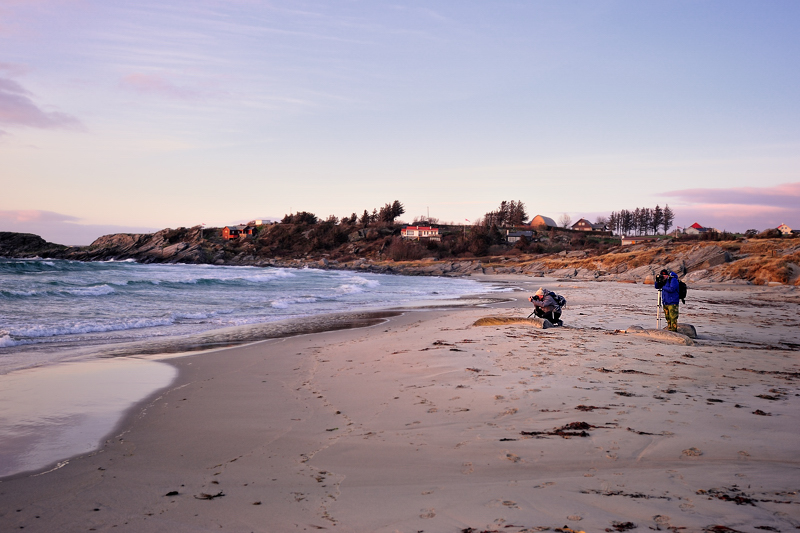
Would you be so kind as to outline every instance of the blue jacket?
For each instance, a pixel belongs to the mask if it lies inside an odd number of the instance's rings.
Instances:
[[[662,305],[678,305],[680,300],[679,295],[679,281],[676,273],[670,271],[669,277],[663,285],[664,286],[659,286],[659,282],[657,280],[654,287],[662,289]]]

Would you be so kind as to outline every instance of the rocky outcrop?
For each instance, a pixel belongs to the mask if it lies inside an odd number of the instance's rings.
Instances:
[[[35,257],[51,257],[51,256],[64,253],[69,247],[48,242],[37,235],[25,233],[5,232],[0,232],[0,257],[14,257],[18,258]]]
[[[520,274],[533,277],[545,276],[566,280],[591,280],[652,284],[657,272],[664,268],[674,271],[686,282],[777,283],[800,285],[800,244],[793,240],[764,240],[685,244],[665,241],[611,249],[604,254],[579,250],[547,255],[494,257],[438,260],[434,257],[416,261],[392,261],[384,259],[391,244],[391,229],[363,228],[341,236],[341,247],[309,252],[290,251],[287,258],[278,257],[296,242],[314,240],[317,230],[294,231],[285,225],[275,225],[265,237],[222,240],[220,231],[189,228],[166,229],[150,234],[117,234],[100,237],[88,247],[66,247],[46,242],[36,235],[0,232],[0,255],[8,257],[40,257],[82,260],[133,260],[143,263],[202,263],[222,265],[244,265],[348,270],[409,275],[450,276]]]

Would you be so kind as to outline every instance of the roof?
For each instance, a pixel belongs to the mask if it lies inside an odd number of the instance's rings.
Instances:
[[[438,232],[438,228],[434,228],[429,226],[408,226],[402,229],[405,230],[437,230]]]
[[[700,223],[695,222],[695,223],[690,226],[691,227],[700,230],[705,229],[704,227],[699,224]]]
[[[541,215],[536,215],[532,220],[530,226],[536,226],[545,225],[549,227],[559,227],[554,220],[548,217]]]

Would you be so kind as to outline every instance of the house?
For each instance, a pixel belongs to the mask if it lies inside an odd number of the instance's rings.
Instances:
[[[657,236],[622,236],[621,241],[621,245],[625,246],[627,245],[640,244],[646,242],[651,242],[657,240]]]
[[[508,243],[515,243],[519,241],[523,236],[530,241],[533,236],[533,231],[516,231],[506,230],[506,238]]]
[[[441,237],[438,228],[427,226],[407,226],[401,230],[401,235],[404,239],[441,241]]]
[[[246,236],[250,236],[254,234],[255,228],[249,225],[237,225],[235,226],[227,226],[223,227],[222,231],[222,235],[223,239],[233,239],[242,237]]]
[[[713,228],[706,228],[702,226],[695,222],[695,223],[688,227],[684,229],[684,233],[688,235],[698,235],[713,231]]]
[[[550,228],[557,228],[558,226],[554,220],[548,217],[540,215],[536,215],[531,221],[530,226],[536,228],[541,228],[545,229]]]
[[[571,226],[571,229],[579,231],[605,231],[607,227],[603,224],[593,224],[586,219],[582,218],[580,220]]]
[[[776,228],[779,231],[784,235],[789,235],[793,234],[793,230],[788,226],[786,224],[782,224]]]

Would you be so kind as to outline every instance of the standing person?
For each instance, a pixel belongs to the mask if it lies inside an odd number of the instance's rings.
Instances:
[[[662,304],[666,320],[668,325],[667,329],[671,331],[677,332],[678,328],[680,283],[676,273],[663,269],[655,280],[655,288],[662,291]]]
[[[562,312],[561,306],[557,300],[557,295],[549,290],[540,287],[537,291],[534,296],[529,297],[529,301],[535,306],[534,313],[537,317],[549,320],[553,325],[560,326],[564,324],[560,319]]]

